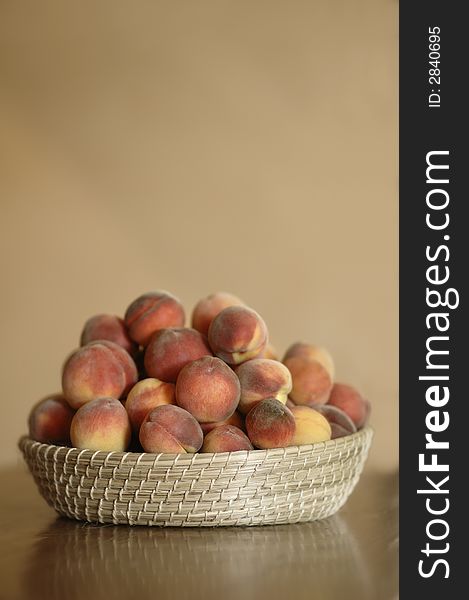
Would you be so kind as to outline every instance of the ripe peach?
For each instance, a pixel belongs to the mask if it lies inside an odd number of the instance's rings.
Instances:
[[[338,408],[328,404],[323,405],[319,405],[312,407],[326,417],[331,427],[332,434],[330,439],[333,439],[346,436],[356,432],[356,427],[352,420],[348,416],[345,412]]]
[[[74,351],[64,364],[62,375],[62,385],[65,398],[72,408],[76,409],[92,400],[103,397],[122,398],[137,381],[137,372],[135,364],[130,356],[123,348],[112,342],[102,340],[96,342],[92,342]]]
[[[137,350],[137,346],[129,337],[124,321],[120,318],[114,315],[103,314],[99,314],[88,319],[85,324],[81,335],[80,344],[82,347],[92,341],[105,340],[113,342],[125,349],[131,356],[135,356]]]
[[[207,453],[222,452],[231,452],[243,450],[253,450],[253,447],[249,439],[241,430],[234,426],[230,425],[222,425],[212,430],[205,436],[201,452]]]
[[[258,358],[264,358],[279,361],[278,353],[274,346],[272,344],[268,343],[265,347],[263,351],[258,355]]]
[[[61,394],[55,394],[46,397],[37,403],[32,409],[30,413],[28,422],[29,428],[29,436],[34,440],[43,443],[62,445],[69,445],[70,441],[70,430],[71,422],[75,412],[65,400]]]
[[[295,419],[291,411],[282,403],[278,399],[271,398],[265,399],[256,404],[246,417],[246,427],[249,438],[255,447],[263,449],[285,447],[290,445],[295,433]]]
[[[151,337],[155,332],[164,328],[177,327],[183,327],[185,320],[184,308],[178,299],[166,291],[156,291],[147,293],[139,297],[130,304],[125,314],[125,321],[130,337],[138,344],[145,346],[149,343]]]
[[[328,403],[329,405],[334,406],[340,409],[348,415],[355,425],[357,429],[361,429],[367,422],[371,408],[369,403],[356,389],[349,385],[338,383],[336,383],[332,389]]]
[[[214,318],[225,308],[232,306],[244,305],[244,302],[235,295],[225,292],[217,292],[199,301],[195,307],[192,316],[192,327],[201,333],[206,336],[208,333],[209,327]]]
[[[285,354],[283,361],[285,363],[286,360],[293,357],[300,357],[320,362],[329,372],[331,379],[334,379],[335,368],[331,354],[325,348],[301,342],[296,342],[290,346]]]
[[[101,340],[96,342],[90,342],[88,345],[98,344],[107,348],[111,351],[115,358],[120,364],[124,371],[126,383],[124,393],[124,398],[128,392],[138,379],[138,369],[133,359],[128,352],[115,343],[105,340]]]
[[[143,448],[146,452],[157,453],[195,453],[201,448],[203,441],[203,434],[200,425],[192,415],[178,406],[172,405],[161,405],[152,410],[146,417],[140,429],[140,442]]]
[[[285,404],[287,407],[291,409],[293,407],[297,405],[289,398],[287,398],[287,400]]]
[[[120,401],[112,398],[98,398],[87,403],[78,409],[72,420],[70,433],[72,445],[77,448],[84,448],[92,450],[113,451],[124,451],[128,448],[131,437],[131,428],[127,413]]]
[[[144,364],[148,376],[153,377],[168,382],[175,382],[181,369],[187,364],[204,356],[211,356],[212,353],[203,335],[194,329],[188,328],[173,328],[171,329],[163,329],[154,334],[145,352]]]
[[[224,309],[215,317],[210,326],[208,336],[210,346],[214,354],[231,365],[236,365],[258,356],[264,349],[268,340],[267,328],[262,318],[252,309],[242,306],[233,306]]]
[[[187,364],[180,372],[176,384],[176,404],[188,411],[201,423],[222,421],[229,418],[237,408],[240,396],[240,383],[235,373],[220,358],[206,356]]]
[[[175,388],[174,384],[163,382],[154,378],[146,378],[135,384],[128,394],[125,404],[126,409],[134,432],[138,432],[142,423],[146,416],[152,409],[165,404],[175,404]]]
[[[268,359],[259,358],[247,361],[241,364],[236,370],[241,386],[241,393],[239,405],[239,410],[242,414],[246,415],[257,403],[266,398],[275,398],[285,404],[288,396],[292,388],[292,378],[289,370],[280,362]]]
[[[216,422],[200,423],[202,430],[205,435],[217,427],[225,425],[232,425],[245,432],[245,423],[244,418],[236,409],[233,414],[225,420]]]
[[[292,401],[298,405],[304,405],[323,404],[327,402],[333,385],[332,379],[329,372],[319,361],[308,359],[298,356],[287,358],[284,362],[285,366],[290,370],[292,377],[292,389],[289,395]]]
[[[331,427],[327,419],[319,412],[308,406],[296,406],[290,410],[294,417],[296,426],[294,435],[290,445],[302,445],[311,444],[331,440]]]

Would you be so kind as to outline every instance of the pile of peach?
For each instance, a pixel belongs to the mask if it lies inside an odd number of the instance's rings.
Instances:
[[[317,443],[354,433],[365,425],[369,414],[369,403],[351,386],[334,382],[334,366],[330,354],[324,349],[304,343],[293,343],[280,363],[269,343],[267,327],[261,316],[236,297],[227,293],[212,294],[198,303],[193,311],[191,328],[185,327],[185,312],[179,300],[167,292],[153,292],[142,295],[130,304],[123,319],[110,315],[98,315],[86,321],[81,337],[81,346],[68,357],[62,371],[62,393],[47,397],[34,406],[29,417],[30,437],[40,442],[107,451],[142,451],[154,453],[177,453],[216,452],[274,448]]]

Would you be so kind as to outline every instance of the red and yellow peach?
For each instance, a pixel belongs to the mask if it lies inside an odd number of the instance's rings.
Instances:
[[[343,411],[335,406],[327,404],[313,407],[324,416],[326,417],[331,427],[331,439],[335,439],[339,437],[343,437],[356,432],[357,430],[355,425],[348,415]]]
[[[331,427],[327,419],[319,412],[308,406],[296,406],[290,409],[295,419],[295,432],[290,445],[302,445],[311,444],[331,440]]]
[[[191,328],[173,328],[169,329],[163,329],[155,333],[145,351],[144,363],[146,372],[149,377],[153,377],[161,380],[167,382],[175,383],[181,369],[187,364],[204,356],[211,356],[212,353],[203,335]]]
[[[329,405],[334,406],[340,409],[348,415],[355,425],[357,429],[361,429],[367,422],[370,412],[370,404],[355,388],[349,385],[337,383],[333,387],[328,402]]]
[[[62,375],[62,385],[65,398],[72,408],[76,409],[90,401],[102,397],[109,397],[117,399],[125,396],[128,391],[137,381],[137,370],[135,364],[129,354],[120,346],[112,342],[101,340],[86,345],[73,352],[64,365]]]
[[[230,425],[223,425],[213,429],[205,436],[201,451],[205,453],[228,452],[253,450],[253,446],[250,440],[241,430],[234,426]]]
[[[325,348],[301,342],[296,342],[288,348],[283,359],[284,364],[287,359],[295,357],[300,357],[305,359],[318,361],[320,363],[326,368],[330,375],[331,379],[334,379],[335,368],[331,354]]]
[[[217,427],[225,425],[232,425],[245,432],[245,421],[243,416],[236,410],[231,416],[226,419],[222,421],[212,422],[200,423],[202,430],[205,435]]]
[[[284,364],[289,370],[292,376],[292,389],[289,395],[292,401],[297,405],[304,405],[323,404],[327,402],[332,388],[333,382],[329,372],[319,361],[309,359],[299,356],[295,356],[285,359]]]
[[[146,346],[155,332],[164,328],[179,327],[184,327],[185,315],[184,309],[179,300],[169,293],[165,291],[157,291],[144,294],[132,302],[125,313],[125,322],[131,339],[135,342],[140,345]]]
[[[161,405],[152,410],[146,417],[140,429],[139,439],[144,451],[152,453],[195,453],[201,448],[203,441],[203,433],[199,424],[191,414],[178,406],[172,405]]]
[[[206,336],[208,332],[210,325],[213,320],[223,309],[233,306],[245,305],[241,299],[234,295],[226,292],[217,292],[199,301],[194,308],[192,316],[192,327],[201,333]]]
[[[75,412],[69,405],[61,394],[56,394],[46,397],[37,403],[31,410],[28,421],[30,437],[34,440],[43,443],[62,445],[69,445],[70,441],[70,426]]]
[[[113,342],[125,349],[131,356],[135,356],[137,349],[137,344],[131,340],[128,334],[127,329],[123,320],[115,315],[99,314],[87,320],[82,331],[79,345],[83,346],[93,341],[104,340]]]
[[[70,433],[72,445],[77,448],[106,451],[126,451],[129,445],[131,436],[131,428],[127,413],[120,401],[112,398],[98,398],[83,405],[76,413],[72,419]]]
[[[256,404],[248,414],[246,418],[246,427],[249,439],[256,448],[264,449],[285,447],[291,445],[295,432],[295,419],[291,411],[283,403],[276,399],[275,398],[265,399]]]
[[[146,416],[150,411],[158,406],[168,404],[175,404],[175,388],[174,384],[163,382],[154,378],[146,378],[135,384],[127,396],[125,407],[129,416],[133,431],[138,433],[140,427]]]
[[[239,411],[245,415],[260,401],[267,398],[275,398],[285,404],[288,396],[292,388],[292,378],[289,370],[281,363],[277,361],[269,359],[258,358],[247,361],[243,363],[237,368],[236,373],[239,379],[241,387],[241,393],[239,405]]]
[[[234,371],[217,357],[205,356],[188,364],[180,371],[176,384],[176,401],[179,406],[187,410],[201,423],[223,421],[231,416],[237,408],[240,396],[240,383]]]
[[[253,310],[244,306],[231,306],[221,311],[214,319],[209,327],[208,338],[210,346],[214,354],[230,365],[236,365],[256,357],[264,351],[268,340],[267,328],[262,318]]]

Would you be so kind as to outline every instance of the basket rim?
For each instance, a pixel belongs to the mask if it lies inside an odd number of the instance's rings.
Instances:
[[[134,458],[138,460],[144,457],[150,457],[154,459],[158,459],[165,458],[174,460],[183,456],[195,458],[199,456],[204,458],[204,460],[216,457],[243,456],[249,456],[261,458],[263,456],[269,456],[284,451],[302,453],[322,448],[324,452],[331,451],[340,446],[350,446],[369,437],[371,441],[374,435],[374,429],[369,425],[366,426],[352,434],[322,442],[298,446],[294,446],[266,449],[243,450],[227,452],[182,454],[176,453],[155,453],[124,451],[109,451],[86,449],[82,449],[74,447],[43,443],[34,440],[25,434],[21,436],[18,442],[18,446],[22,450],[27,447],[31,447],[35,446],[37,450],[44,449],[47,453],[66,452],[75,452],[81,455],[85,453],[98,457],[108,457],[112,455],[115,458]]]

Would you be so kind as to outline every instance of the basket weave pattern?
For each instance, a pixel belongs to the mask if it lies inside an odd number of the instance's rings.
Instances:
[[[60,514],[74,519],[103,523],[139,525],[182,526],[215,526],[256,525],[302,522],[324,518],[334,513],[344,504],[357,482],[364,465],[372,439],[372,429],[366,428],[355,434],[320,444],[266,450],[244,451],[231,453],[167,454],[131,453],[93,451],[42,444],[25,437],[21,438],[19,445],[41,493],[48,503]]]

